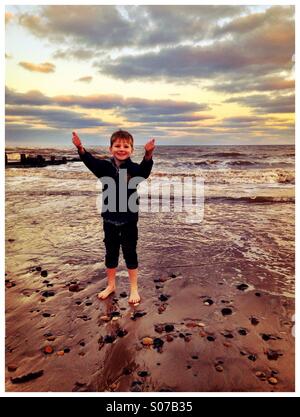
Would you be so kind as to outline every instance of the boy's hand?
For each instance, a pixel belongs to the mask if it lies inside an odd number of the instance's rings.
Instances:
[[[76,133],[77,132],[72,132],[72,137],[73,135],[72,140],[73,144],[78,148],[82,147],[82,144],[80,139]]]
[[[85,151],[80,139],[76,133],[77,132],[72,132],[73,137],[72,138],[73,143],[77,148],[80,154],[84,154],[85,152]]]
[[[153,138],[149,140],[145,145],[145,147],[144,145],[146,155],[151,157],[153,152],[155,148],[155,139]]]

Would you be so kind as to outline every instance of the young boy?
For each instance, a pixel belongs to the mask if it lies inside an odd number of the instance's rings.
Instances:
[[[132,178],[138,177],[142,180],[149,177],[153,165],[152,156],[155,146],[155,139],[149,140],[144,147],[145,149],[145,154],[140,164],[134,163],[130,158],[133,152],[133,138],[131,134],[125,131],[120,130],[112,134],[110,141],[110,152],[112,156],[109,160],[95,158],[88,152],[84,148],[78,135],[74,131],[72,141],[77,148],[81,159],[88,168],[99,178],[108,177],[113,179],[116,187],[109,191],[106,183],[103,188],[103,193],[108,190],[108,197],[114,197],[116,203],[113,210],[103,206],[106,202],[103,194],[103,202],[102,211],[104,235],[104,240],[106,251],[105,261],[108,283],[107,288],[98,294],[98,299],[105,299],[116,290],[115,280],[116,274],[116,269],[118,265],[119,251],[121,245],[123,254],[128,271],[130,283],[130,290],[129,303],[136,304],[140,302],[137,283],[138,273],[138,262],[136,250],[138,235],[138,230],[137,226],[138,218],[138,205],[134,210],[130,210],[129,200],[138,202],[138,198],[136,186],[128,188],[128,181]],[[122,179],[127,178],[126,190],[126,207],[124,211],[124,202],[120,202],[120,195],[125,195],[118,193],[123,184]],[[120,175],[120,171],[125,172],[126,177]],[[115,195],[109,195],[112,191]]]

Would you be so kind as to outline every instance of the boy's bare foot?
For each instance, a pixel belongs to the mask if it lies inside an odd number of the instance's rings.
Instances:
[[[141,299],[138,293],[137,289],[131,289],[131,291],[129,299],[129,303],[131,304],[135,304],[139,303]]]
[[[115,292],[115,286],[107,286],[107,288],[99,293],[98,294],[98,298],[103,300],[107,298],[111,293]]]

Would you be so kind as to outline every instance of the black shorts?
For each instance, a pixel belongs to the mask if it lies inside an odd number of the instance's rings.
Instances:
[[[119,252],[121,246],[126,265],[128,269],[134,269],[138,267],[138,262],[136,249],[137,245],[138,235],[137,221],[127,223],[120,225],[116,225],[107,221],[103,221],[104,241],[106,249],[105,264],[107,268],[115,268],[118,266]]]

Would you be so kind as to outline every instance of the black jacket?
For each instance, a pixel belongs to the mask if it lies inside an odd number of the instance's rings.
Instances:
[[[102,177],[109,177],[114,179],[116,186],[116,210],[112,211],[106,210],[103,209],[107,201],[103,194],[102,207],[102,217],[106,220],[114,222],[126,223],[132,221],[138,221],[138,211],[133,212],[128,208],[128,203],[125,211],[119,207],[119,178],[120,180],[119,171],[121,169],[127,169],[127,203],[130,197],[138,202],[139,198],[137,192],[136,186],[133,188],[128,188],[128,181],[132,178],[137,177],[141,177],[141,180],[148,178],[151,172],[153,164],[152,157],[149,161],[144,158],[140,164],[134,163],[130,158],[126,159],[118,168],[116,165],[113,158],[107,159],[99,159],[92,156],[89,152],[85,151],[84,155],[79,153],[81,159],[90,171],[101,180]],[[107,184],[104,183],[102,191],[105,192],[107,189]],[[136,196],[131,197],[134,193]]]

